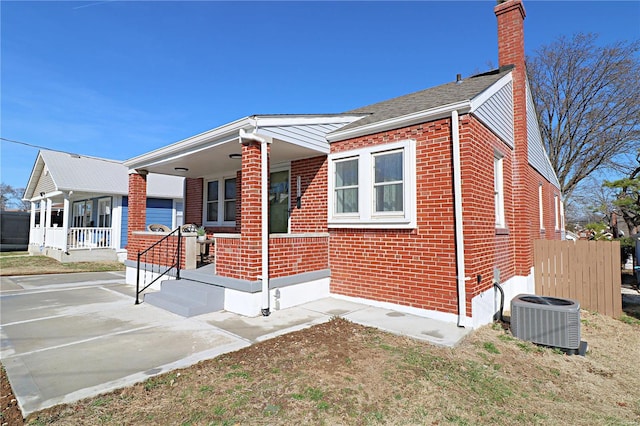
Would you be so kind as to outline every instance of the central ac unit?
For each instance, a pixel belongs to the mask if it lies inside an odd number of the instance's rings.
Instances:
[[[581,345],[580,303],[574,300],[527,294],[520,294],[511,300],[511,332],[516,337],[523,340],[546,346],[556,347],[572,351],[577,351]]]

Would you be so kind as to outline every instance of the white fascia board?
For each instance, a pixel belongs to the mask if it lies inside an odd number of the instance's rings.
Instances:
[[[223,143],[229,141],[229,136],[233,136],[237,138],[240,129],[248,129],[254,126],[254,122],[250,117],[246,117],[213,129],[182,140],[167,146],[133,158],[126,160],[123,164],[130,169],[134,169],[160,163],[173,158],[178,158],[184,155],[195,152],[215,144],[211,144],[211,142],[221,138]],[[200,147],[206,143],[207,147]]]
[[[251,117],[255,120],[253,122],[258,128],[263,127],[293,126],[315,124],[324,124],[343,123],[348,124],[358,119],[368,115],[369,114],[361,114],[345,115],[341,114],[339,115],[327,115],[309,116],[311,115],[298,116],[294,115],[290,116],[285,115],[281,116],[257,116]]]
[[[33,193],[37,184],[37,180],[43,172],[45,164],[43,159],[41,153],[39,152],[35,162],[26,187],[23,196],[23,200],[29,200],[33,198]],[[27,197],[27,193],[31,195],[31,197]],[[38,176],[36,179],[36,175]]]
[[[335,132],[327,137],[329,142],[333,142],[376,133],[389,130],[406,127],[413,125],[447,117],[450,117],[452,111],[456,110],[461,114],[468,113],[471,107],[470,101],[464,101],[462,102],[445,105],[435,108],[401,116],[351,129]]]
[[[511,72],[501,78],[484,91],[470,101],[471,108],[469,112],[472,113],[484,103],[499,91],[506,85],[513,81],[513,77]]]

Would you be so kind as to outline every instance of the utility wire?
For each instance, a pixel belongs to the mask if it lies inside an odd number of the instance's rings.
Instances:
[[[0,140],[7,142],[35,148],[48,151],[51,151],[73,155],[80,157],[91,158],[97,160],[108,162],[122,163],[122,161],[120,160],[109,159],[87,155],[82,155],[75,153],[58,149],[51,148],[29,143],[21,141],[14,140],[2,137],[0,137]]]
[[[0,140],[7,142],[18,144],[35,148],[47,150],[60,152],[67,153],[66,151],[59,150],[46,147],[29,143],[10,139],[2,137],[0,137]]]

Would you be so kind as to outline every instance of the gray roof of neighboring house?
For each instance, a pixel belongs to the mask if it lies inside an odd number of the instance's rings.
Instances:
[[[405,95],[381,102],[362,107],[345,112],[351,114],[370,114],[337,130],[340,132],[406,115],[472,99],[480,94],[512,70],[514,66],[507,66],[498,69],[466,78],[458,82],[453,82]]]
[[[34,166],[25,194],[25,199],[33,198],[35,190],[43,174],[48,172],[48,176],[57,191],[70,191],[94,194],[107,194],[128,195],[128,168],[124,166],[122,162],[113,160],[67,153],[57,151],[41,150]],[[183,198],[183,178],[173,176],[153,175],[148,177],[147,196],[167,198]]]

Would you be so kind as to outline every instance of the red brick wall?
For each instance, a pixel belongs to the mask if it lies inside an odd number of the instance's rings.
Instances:
[[[290,237],[284,238],[272,237],[269,242],[270,260],[270,277],[275,278],[320,270],[329,268],[328,257],[328,237],[306,237],[294,238]]]
[[[242,261],[237,272],[239,279],[254,280],[261,274],[261,259],[262,255],[261,244],[261,148],[260,144],[250,144],[242,147],[242,176],[241,195],[243,202],[241,206],[241,234],[240,257]]]
[[[168,238],[161,243],[151,249],[140,258],[141,262],[154,265],[171,266],[175,261],[175,254],[177,250],[178,240],[177,236],[173,236]],[[133,261],[137,261],[137,254],[142,252],[148,249],[167,235],[162,233],[157,235],[151,234],[133,234],[129,239],[129,243],[127,251],[127,258]],[[186,247],[185,249],[184,239],[181,248],[180,267],[185,269],[185,259]]]
[[[298,161],[291,162],[291,233],[317,232],[327,232],[327,156],[320,156]],[[301,191],[302,201],[300,209],[296,208],[297,184],[297,179],[299,175],[301,182]]]
[[[474,297],[492,287],[495,267],[500,268],[501,282],[515,275],[514,259],[517,240],[514,233],[515,216],[512,178],[514,151],[471,115],[465,115],[460,118],[461,176],[462,180],[465,275],[472,278],[466,284],[466,302],[467,314],[471,316],[471,302]],[[506,227],[496,230],[495,221],[494,178],[494,160],[496,151],[502,156],[503,166],[504,211]]]
[[[456,270],[451,143],[449,118],[434,122],[332,144],[332,153],[411,138],[416,140],[417,202],[417,230],[382,230],[330,229],[330,266],[332,275],[331,290],[335,293],[457,314]],[[538,195],[537,186],[524,186],[529,191],[524,204],[513,189],[513,177],[516,152],[505,144],[473,116],[462,115],[459,122],[465,256],[465,273],[472,278],[466,285],[466,303],[467,315],[471,315],[471,302],[474,297],[492,287],[495,267],[499,268],[502,282],[520,273],[517,266],[518,246],[533,243],[518,233],[518,229],[525,229],[528,237],[539,238],[539,219],[532,230],[528,221],[532,214],[537,218]],[[503,178],[506,227],[497,231],[495,225],[494,187],[494,151],[503,155]],[[545,199],[545,213],[553,215],[553,194]],[[527,215],[523,224],[519,215],[523,208],[533,212]],[[528,275],[532,263],[527,263],[524,275]],[[546,191],[551,192],[552,185],[545,181]],[[528,163],[524,169],[532,173]],[[553,216],[549,216],[550,223],[553,228]]]
[[[434,122],[335,143],[331,146],[332,152],[340,152],[361,147],[409,139],[416,139],[417,195],[417,229],[407,230],[384,230],[330,229],[329,260],[331,271],[331,289],[333,293],[399,304],[424,309],[455,313],[457,309],[453,198],[452,187],[450,127],[450,119],[444,119]]]
[[[133,173],[129,174],[128,187],[128,219],[127,232],[128,242],[127,249],[131,244],[132,233],[135,231],[142,231],[146,229],[146,205],[147,179],[146,175]]]
[[[242,274],[244,261],[242,257],[242,241],[238,238],[216,238],[215,251],[216,274],[221,276],[239,279],[255,280],[257,276],[247,277]]]

